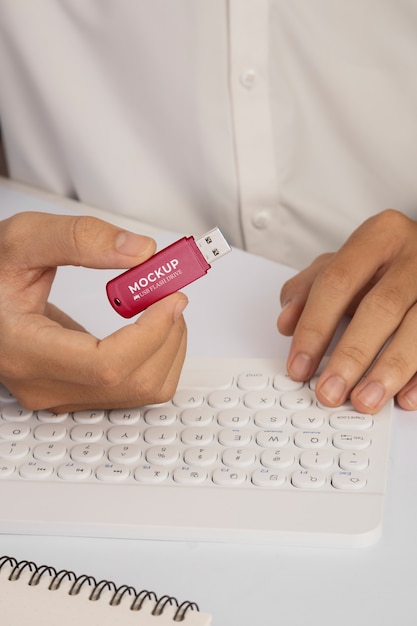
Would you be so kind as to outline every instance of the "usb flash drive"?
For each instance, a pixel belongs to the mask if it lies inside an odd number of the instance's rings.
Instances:
[[[232,250],[218,228],[215,228],[198,239],[191,236],[182,238],[160,251],[143,263],[130,269],[107,283],[106,289],[108,298],[113,308],[123,317],[129,318],[139,313],[155,302],[184,287],[207,273],[213,262]]]

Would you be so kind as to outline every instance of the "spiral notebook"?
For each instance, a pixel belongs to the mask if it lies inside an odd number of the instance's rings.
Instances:
[[[118,587],[111,581],[103,580],[98,582],[91,576],[76,576],[73,572],[65,570],[58,571],[52,567],[43,565],[39,566],[29,561],[18,561],[10,556],[0,557],[0,626],[169,626],[179,622],[186,626],[209,626],[211,622],[211,615],[199,611],[196,603],[187,601],[180,603],[176,598],[165,595],[158,598],[154,592],[145,590],[137,591],[132,587],[125,585]]]

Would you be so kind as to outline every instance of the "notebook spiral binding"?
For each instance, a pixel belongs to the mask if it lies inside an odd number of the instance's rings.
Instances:
[[[145,601],[150,600],[156,603],[151,614],[156,616],[162,614],[167,606],[177,606],[173,619],[174,622],[180,622],[185,620],[186,614],[190,611],[199,611],[198,604],[186,600],[181,605],[175,597],[165,595],[158,598],[154,591],[142,590],[138,592],[135,588],[125,585],[117,587],[113,581],[103,580],[97,582],[94,577],[85,575],[76,576],[74,572],[67,570],[58,571],[53,567],[44,565],[38,566],[33,562],[25,560],[19,561],[12,557],[4,556],[0,558],[0,570],[9,565],[12,569],[8,579],[16,582],[27,568],[31,574],[27,584],[31,586],[37,586],[43,577],[48,576],[52,579],[47,589],[53,591],[58,590],[67,578],[72,584],[68,592],[69,595],[78,595],[87,584],[92,590],[88,598],[91,601],[99,601],[105,589],[113,592],[109,602],[110,606],[118,606],[127,596],[131,598],[130,611],[140,611]]]

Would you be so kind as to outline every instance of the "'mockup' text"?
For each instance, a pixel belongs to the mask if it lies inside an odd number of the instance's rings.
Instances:
[[[132,285],[128,285],[128,288],[133,295],[138,291],[147,287],[151,284],[156,282],[162,279],[166,276],[173,273],[179,265],[179,261],[176,259],[172,259],[172,260],[162,265],[156,269],[147,274],[147,275],[140,278]]]

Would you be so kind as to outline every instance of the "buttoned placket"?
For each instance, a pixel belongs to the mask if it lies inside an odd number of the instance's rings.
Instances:
[[[230,85],[236,166],[238,176],[240,209],[246,248],[255,251],[262,251],[265,231],[276,218],[279,201],[270,105],[268,59],[268,36],[269,0],[229,0]]]

